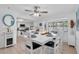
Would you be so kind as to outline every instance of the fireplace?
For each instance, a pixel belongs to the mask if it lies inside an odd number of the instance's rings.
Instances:
[[[7,46],[10,45],[14,44],[13,43],[13,38],[8,38],[7,41]]]

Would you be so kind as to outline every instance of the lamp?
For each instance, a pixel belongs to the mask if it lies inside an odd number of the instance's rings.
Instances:
[[[41,16],[40,13],[35,13],[32,15],[37,16]]]

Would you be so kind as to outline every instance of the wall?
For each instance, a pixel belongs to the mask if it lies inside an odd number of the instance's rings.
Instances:
[[[79,32],[76,28],[76,48],[78,55],[79,53]],[[78,16],[77,14],[78,18],[75,19],[79,19],[79,8],[77,11]],[[77,26],[77,21],[76,24]]]
[[[76,48],[78,55],[79,53],[79,31],[76,31]]]
[[[44,26],[46,22],[44,21],[35,21],[34,23],[34,27],[37,28],[39,28],[40,31],[45,31],[45,30]],[[38,25],[41,23],[42,23],[42,26]]]

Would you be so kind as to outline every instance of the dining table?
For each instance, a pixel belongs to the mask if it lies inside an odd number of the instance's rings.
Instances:
[[[52,36],[42,35],[40,33],[38,34],[34,34],[36,37],[33,38],[32,36],[31,39],[32,41],[37,43],[41,45],[43,45],[50,41],[57,42],[55,41],[60,40],[60,36],[57,34],[52,33],[51,32]]]
[[[43,35],[39,33],[40,34],[35,34],[30,32],[29,34],[25,35],[24,36],[24,37],[28,37],[26,36],[29,35],[31,40],[33,41],[31,42],[39,43],[37,44],[43,45],[48,42],[51,41],[55,42],[60,39],[60,38],[61,37],[56,34],[52,33],[51,32],[52,36]],[[34,35],[36,37],[31,37],[30,35]]]
[[[37,33],[36,38],[31,38],[33,42],[35,42],[41,45],[43,45],[48,42],[51,41],[52,41],[52,37],[48,37],[45,35],[38,34]]]
[[[34,42],[40,45],[43,46],[43,49],[48,49],[48,51],[51,51],[49,48],[46,48],[46,45],[48,42],[53,42],[55,44],[57,41],[60,41],[62,39],[60,37],[58,34],[51,33],[52,34],[52,36],[49,36],[45,34],[45,35],[40,34],[39,32],[38,34],[30,33],[29,35],[31,35],[29,37],[32,40],[32,42]],[[24,37],[28,37],[27,35],[24,35]],[[44,52],[45,50],[42,51],[42,53],[46,53]],[[58,43],[61,44],[61,43]],[[52,48],[52,47],[51,48]],[[53,50],[52,51],[53,51]]]

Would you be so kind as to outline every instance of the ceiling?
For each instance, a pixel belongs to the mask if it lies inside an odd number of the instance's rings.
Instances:
[[[28,21],[38,20],[37,19],[39,20],[40,19],[45,19],[58,18],[66,18],[72,14],[75,13],[78,7],[78,5],[74,4],[12,4],[14,5],[8,4],[6,5],[5,3],[4,5],[0,5],[0,9],[3,9],[1,8],[6,9],[9,7],[10,7],[10,11],[11,10],[17,14],[17,17],[22,18]],[[39,7],[43,10],[44,9],[48,11],[48,14],[44,14],[40,17],[29,16],[29,12],[26,12],[23,10],[28,9],[32,9],[32,11],[34,6],[41,6]]]

